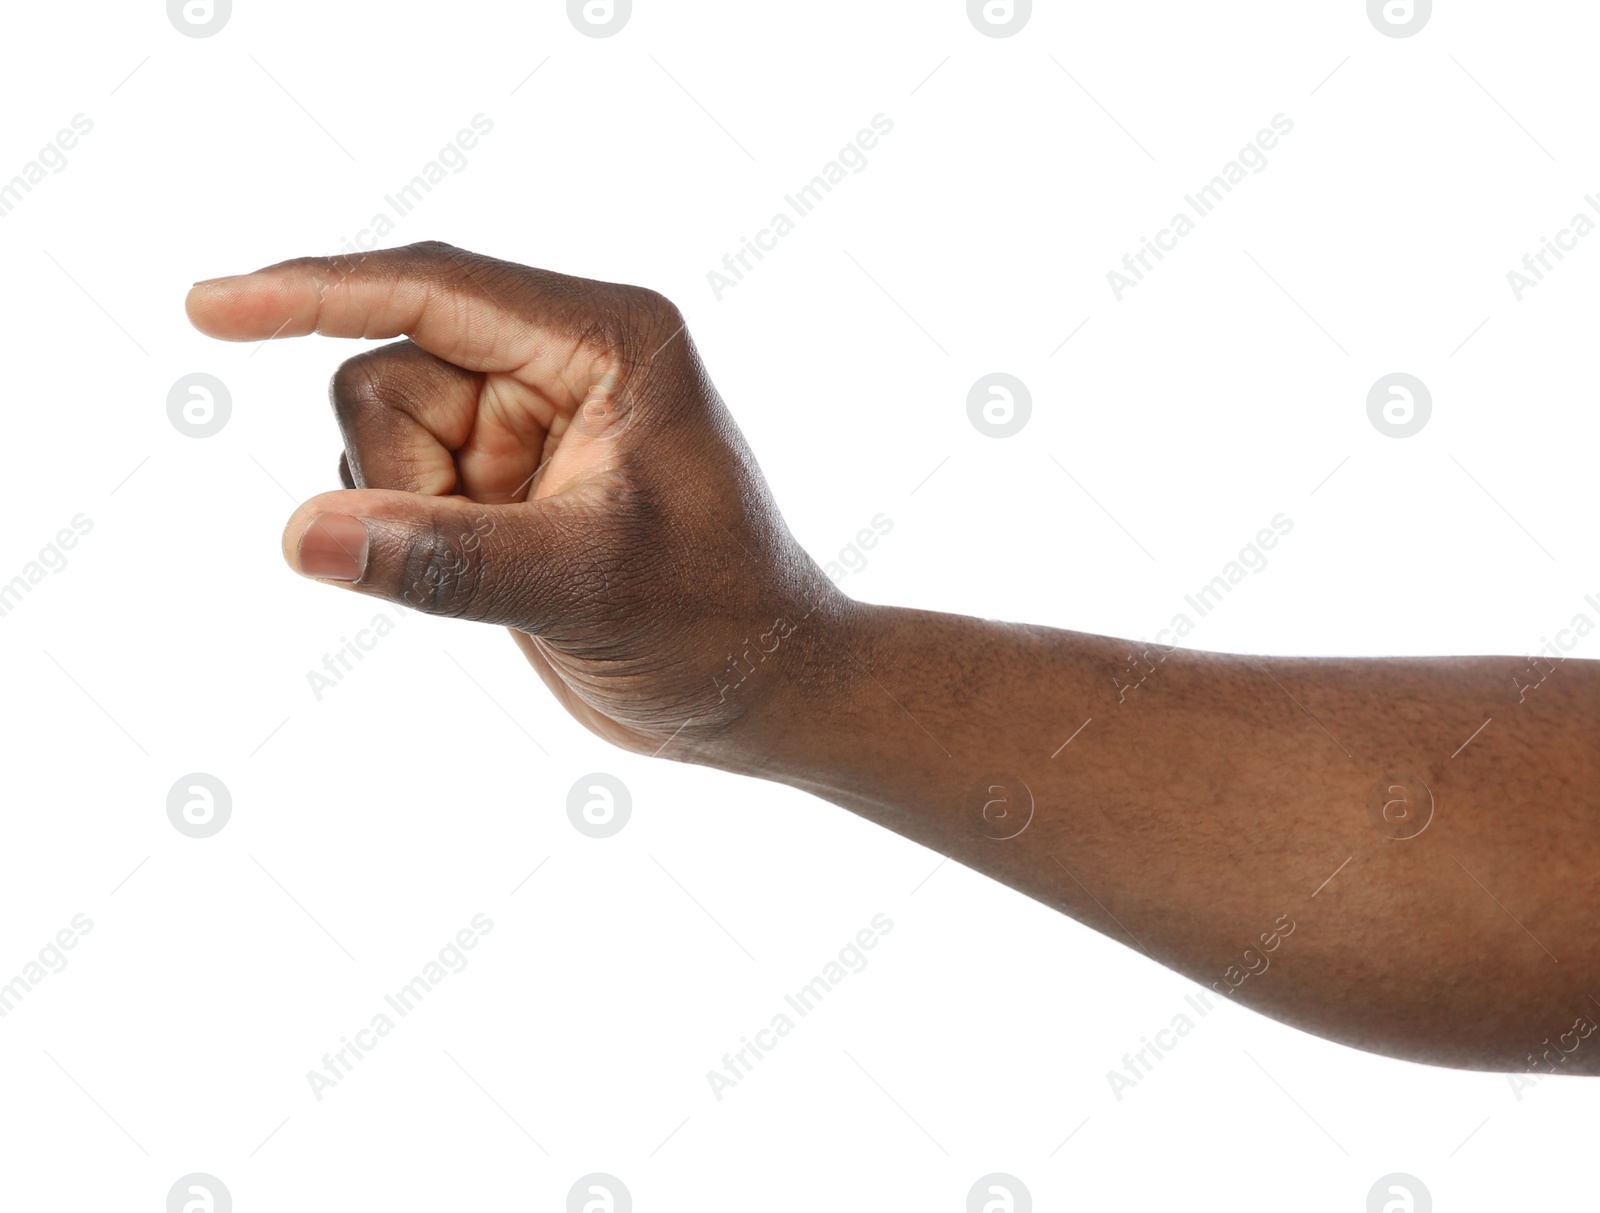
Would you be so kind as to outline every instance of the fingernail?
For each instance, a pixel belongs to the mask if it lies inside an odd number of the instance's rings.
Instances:
[[[353,582],[361,577],[365,567],[368,550],[368,532],[362,521],[354,517],[338,514],[321,514],[314,518],[302,535],[298,555],[299,571],[303,576]]]
[[[216,278],[198,281],[193,284],[196,287],[212,285],[229,281],[234,276],[224,276]]]

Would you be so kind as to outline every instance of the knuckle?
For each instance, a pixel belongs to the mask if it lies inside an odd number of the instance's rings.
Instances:
[[[363,252],[354,254],[341,253],[330,257],[305,259],[306,268],[315,276],[318,284],[317,295],[319,307],[332,295],[336,295],[361,274],[368,259],[372,254]],[[320,332],[322,320],[319,309],[317,328]]]
[[[685,325],[685,320],[680,308],[667,296],[651,288],[631,288],[630,309],[646,333],[657,339],[663,333],[670,333]]]
[[[466,545],[473,531],[456,520],[432,518],[411,537],[399,567],[402,600],[408,605],[424,613],[446,617],[465,617],[476,614],[486,604],[484,565],[478,557],[477,544],[471,550]]]
[[[651,288],[636,286],[617,286],[593,320],[595,332],[624,367],[637,372],[649,367],[662,351],[679,344],[673,340],[687,325],[680,308],[667,296]]]
[[[638,309],[651,317],[661,319],[674,319],[681,318],[680,310],[668,296],[652,288],[646,287],[631,287],[630,291]]]
[[[335,407],[343,409],[379,403],[381,398],[380,377],[373,352],[365,352],[347,360],[336,369],[330,381],[330,398]]]

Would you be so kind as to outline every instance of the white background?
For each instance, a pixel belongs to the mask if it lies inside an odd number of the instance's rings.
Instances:
[[[10,580],[79,513],[94,529],[0,624],[7,704],[5,845],[0,848],[0,982],[12,978],[79,912],[95,927],[0,1025],[0,1136],[7,1206],[159,1211],[180,1174],[218,1175],[240,1209],[559,1209],[582,1173],[618,1175],[643,1209],[961,1209],[976,1178],[1000,1170],[1024,1180],[1038,1208],[1362,1209],[1377,1177],[1401,1170],[1424,1180],[1439,1210],[1572,1207],[1590,1182],[1590,1087],[1558,1078],[1516,1095],[1507,1080],[1368,1057],[1226,1006],[1118,1101],[1105,1075],[1181,1009],[1191,982],[1003,887],[797,791],[612,751],[561,714],[501,631],[410,615],[319,702],[306,678],[375,608],[289,573],[277,549],[292,504],[338,484],[326,379],[360,344],[320,339],[225,347],[188,329],[181,304],[191,281],[340,247],[479,112],[495,129],[384,243],[434,238],[520,262],[653,286],[675,298],[802,542],[827,560],[881,512],[894,528],[843,588],[862,598],[1137,637],[1154,632],[1280,511],[1295,529],[1188,640],[1201,648],[1266,653],[1506,653],[1508,676],[1600,588],[1593,544],[1593,336],[1600,239],[1586,241],[1519,303],[1505,276],[1600,189],[1593,137],[1594,6],[1446,3],[1414,38],[1380,36],[1361,4],[1043,4],[1016,37],[981,37],[957,0],[788,5],[640,0],[621,34],[582,37],[556,0],[441,5],[242,0],[215,37],[180,37],[157,1],[7,8],[0,182],[82,112],[95,128],[0,224],[8,436],[0,580]],[[879,112],[895,130],[748,279],[718,302],[705,277]],[[316,1100],[305,1077],[480,911],[495,930],[343,1083]],[[1122,303],[1105,276],[1280,112],[1294,132]],[[880,912],[895,928],[825,1003],[719,1103],[705,1077]],[[1413,439],[1384,437],[1366,417],[1367,388],[1389,371],[1417,374],[1433,391],[1433,418]],[[1034,414],[1015,438],[980,435],[964,411],[972,381],[1000,369],[1030,385]],[[568,824],[567,789],[595,770],[623,779],[635,809],[621,834],[596,842]],[[228,827],[200,842],[168,824],[167,789],[194,770],[221,778],[234,797]],[[198,441],[168,423],[167,389],[196,370],[220,376],[233,395],[227,428]]]

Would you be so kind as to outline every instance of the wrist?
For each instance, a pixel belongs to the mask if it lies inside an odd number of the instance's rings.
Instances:
[[[696,746],[692,760],[735,773],[790,783],[796,775],[816,777],[834,763],[841,729],[863,725],[859,691],[863,676],[859,661],[880,644],[884,614],[892,609],[856,602],[817,572],[818,584],[787,595],[789,609],[762,616],[762,625],[730,653],[713,681],[719,707],[725,711],[727,723]]]
[[[897,696],[925,697],[906,681],[913,671],[895,655],[903,648],[905,617],[915,612],[855,601],[829,585],[830,592],[797,618],[775,668],[740,719],[699,761],[731,772],[784,783],[858,810],[922,763],[943,762],[949,757],[908,719],[894,701]],[[884,667],[896,670],[896,689],[891,695],[873,671]],[[934,778],[947,774],[941,769],[920,772]]]

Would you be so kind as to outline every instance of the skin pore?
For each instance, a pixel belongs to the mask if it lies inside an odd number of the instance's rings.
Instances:
[[[345,443],[342,490],[313,497],[288,520],[283,555],[303,575],[428,612],[505,626],[528,662],[576,720],[621,747],[789,784],[831,801],[1009,885],[1243,1004],[1331,1040],[1410,1060],[1476,1069],[1600,1074],[1600,1041],[1581,1047],[1600,1016],[1600,948],[1594,929],[1600,868],[1600,678],[1593,663],[1565,661],[1532,697],[1518,692],[1523,660],[1487,658],[1262,659],[1170,648],[1131,652],[1129,642],[1069,631],[854,603],[796,543],[673,305],[650,290],[574,279],[428,243],[357,258],[305,259],[194,287],[187,310],[200,330],[228,341],[323,335],[407,339],[357,355],[335,373],[331,397]]]

